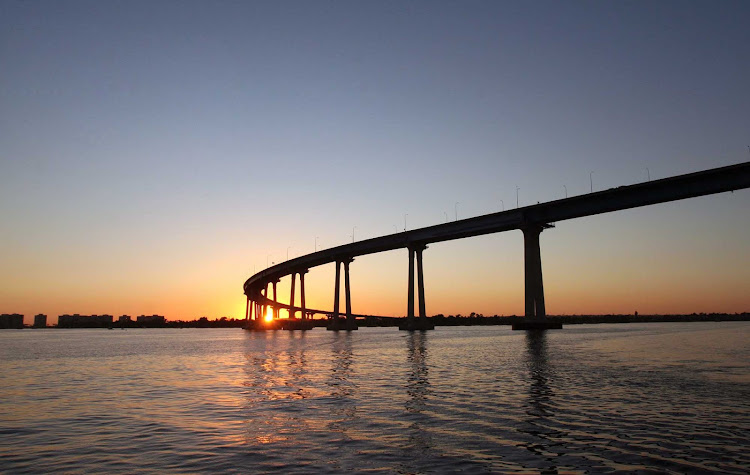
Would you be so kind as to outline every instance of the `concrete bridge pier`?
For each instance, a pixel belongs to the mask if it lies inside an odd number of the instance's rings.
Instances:
[[[336,268],[335,273],[335,282],[333,312],[331,319],[327,325],[327,330],[337,331],[340,330],[339,326],[339,307],[340,301],[339,297],[340,291],[340,266],[341,262],[337,260],[335,263]]]
[[[257,318],[258,313],[257,308],[258,305],[257,302],[251,300],[248,294],[248,307],[247,320],[245,328],[249,330],[255,330],[259,329]]]
[[[341,262],[336,260],[335,284],[334,301],[334,314],[333,316],[336,321],[339,317],[340,299],[340,274]]]
[[[345,327],[347,331],[356,330],[358,329],[355,318],[352,314],[351,307],[350,283],[349,264],[355,259],[349,258],[344,261],[345,285],[345,293],[346,315],[346,325]]]
[[[258,315],[256,316],[256,320],[263,321],[263,317],[267,316],[266,315],[266,304],[262,303],[258,303]],[[265,295],[262,290],[258,293],[261,297],[265,297]]]
[[[301,320],[307,320],[306,304],[305,299],[305,290],[304,275],[309,271],[306,269],[299,272],[300,280],[300,286],[301,308]]]
[[[254,305],[254,301],[251,306],[251,300],[249,295],[247,295],[246,307],[244,328],[247,329],[251,329],[253,324],[252,319],[252,314]]]
[[[295,300],[295,294],[296,272],[293,272],[291,275],[290,303],[289,312],[289,318],[292,319],[296,317],[296,309],[294,308]]]
[[[305,283],[304,277],[308,270],[304,269],[291,274],[292,279],[291,283],[289,309],[289,319],[274,320],[273,327],[285,330],[309,330],[313,328],[314,322],[308,318],[308,312],[306,306]],[[299,274],[300,280],[300,297],[301,303],[300,307],[295,307],[296,275]],[[297,320],[296,315],[297,311],[300,311],[301,318]]]
[[[278,303],[277,285],[279,282],[278,278],[272,282],[273,298],[273,300]],[[276,307],[274,307],[273,315],[274,319],[278,320],[279,318],[279,309],[277,305]]]
[[[263,297],[268,298],[269,294],[269,282],[267,282],[264,288],[262,293]],[[268,305],[264,304],[263,307],[262,314],[262,318],[264,318],[267,313],[268,307]]]
[[[412,331],[419,330],[421,331],[434,329],[434,324],[428,321],[426,317],[423,270],[422,257],[422,253],[427,247],[427,245],[422,244],[409,246],[408,250],[409,254],[409,272],[408,285],[407,308],[407,319],[398,326],[400,330]],[[414,313],[414,266],[415,256],[417,265],[417,275],[419,310],[419,319],[416,319]]]
[[[341,261],[337,260],[335,262],[335,281],[334,296],[333,311],[325,328],[330,331],[341,331],[343,326],[340,318],[339,312],[340,306],[340,293],[341,271]]]
[[[563,326],[559,323],[549,321],[546,316],[539,237],[543,230],[554,227],[551,223],[541,225],[531,225],[522,228],[524,239],[525,298],[525,317],[523,321],[513,324],[513,330],[559,329]]]
[[[334,303],[333,315],[326,328],[332,331],[346,330],[349,331],[358,329],[355,319],[352,314],[351,309],[350,281],[349,272],[349,265],[354,259],[349,258],[336,261],[336,275],[335,280]],[[342,263],[344,268],[345,292],[346,320],[342,321],[339,314],[340,301],[339,294],[340,296],[341,267]]]

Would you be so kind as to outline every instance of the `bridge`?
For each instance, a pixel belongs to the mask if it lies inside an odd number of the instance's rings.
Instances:
[[[554,223],[565,220],[742,189],[750,188],[750,161],[739,164],[616,188],[422,228],[359,241],[308,254],[272,266],[251,276],[244,284],[244,292],[247,297],[246,316],[249,329],[275,328],[273,324],[265,326],[262,318],[269,307],[273,309],[274,320],[278,320],[280,308],[288,309],[290,318],[284,325],[289,329],[308,329],[313,327],[312,317],[315,313],[330,316],[328,330],[357,330],[356,314],[352,313],[350,290],[349,266],[358,256],[405,248],[409,254],[408,270],[407,317],[400,325],[401,330],[427,330],[435,328],[426,317],[423,266],[423,251],[432,243],[516,230],[523,231],[524,242],[525,316],[523,324],[514,325],[514,329],[550,328],[555,327],[546,317],[539,237],[542,231],[554,227]],[[326,311],[307,308],[305,302],[305,276],[309,268],[335,262],[334,309]],[[291,292],[289,304],[279,302],[275,287],[280,278],[291,275]],[[344,277],[345,319],[340,318],[340,291],[342,266]],[[296,276],[300,281],[300,306],[295,305]],[[415,263],[417,286],[418,314],[415,313]],[[269,285],[273,287],[273,295],[269,297]],[[295,318],[298,311],[301,319]]]

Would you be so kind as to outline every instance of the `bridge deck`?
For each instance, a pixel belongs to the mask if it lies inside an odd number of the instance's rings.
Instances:
[[[506,211],[475,217],[360,241],[316,252],[278,264],[253,275],[244,284],[245,293],[254,298],[265,283],[276,280],[286,275],[328,263],[363,255],[432,243],[512,230],[570,219],[712,194],[750,188],[750,161],[740,164],[626,186],[611,189]]]

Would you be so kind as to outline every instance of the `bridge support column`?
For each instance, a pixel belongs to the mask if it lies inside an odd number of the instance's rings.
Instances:
[[[339,311],[340,301],[339,297],[340,291],[340,272],[341,262],[336,260],[335,282],[334,303],[334,319],[338,319],[339,315]]]
[[[414,255],[415,253],[413,248],[409,247],[408,250],[409,257],[408,276],[408,286],[407,309],[407,319],[412,320],[414,319]]]
[[[296,272],[291,274],[291,289],[289,313],[289,318],[292,319],[296,317],[296,310],[294,309],[295,301],[295,288],[296,276]]]
[[[427,247],[425,244],[409,246],[408,250],[409,254],[409,271],[408,286],[407,309],[407,319],[398,326],[400,330],[414,331],[415,330],[429,330],[434,329],[434,324],[427,320],[425,306],[424,283],[422,257],[422,253]],[[419,319],[415,319],[414,304],[414,264],[415,256],[417,265],[417,275],[419,310]]]
[[[523,229],[524,239],[525,281],[525,317],[529,319],[542,320],[546,318],[546,313],[545,309],[543,283],[539,237],[543,229],[540,225]]]
[[[349,331],[358,329],[355,318],[352,314],[351,307],[350,282],[349,264],[354,261],[352,259],[348,259],[344,261],[345,287],[346,313],[346,330]]]
[[[340,292],[340,273],[341,261],[336,260],[335,264],[336,268],[335,275],[334,303],[333,313],[332,317],[328,323],[326,328],[329,330],[336,331],[340,330],[339,314],[340,298],[339,300]]]
[[[256,301],[252,301],[249,310],[249,318],[247,326],[248,329],[256,331],[265,329],[262,324],[259,317],[259,305]]]
[[[530,329],[538,329],[561,328],[561,324],[547,320],[546,315],[539,237],[542,231],[553,226],[548,224],[542,225],[533,225],[522,228],[524,239],[525,303],[525,316],[524,321],[513,325],[513,330]]]
[[[307,320],[306,304],[305,297],[305,288],[304,275],[309,271],[305,270],[299,272],[300,278],[300,285],[301,307],[301,320]]]
[[[277,302],[278,302],[277,287],[278,280],[276,280],[272,282],[273,295],[273,300]],[[277,305],[275,308],[274,306],[274,313],[273,315],[274,319],[278,320],[279,318],[279,309]]]
[[[247,297],[246,318],[246,322],[244,328],[249,330],[253,328],[253,312],[254,302],[251,303],[251,300],[249,294]]]
[[[267,311],[267,306],[264,302],[262,305],[261,303],[261,308],[260,319],[264,321]],[[268,284],[266,284],[265,288],[261,291],[261,295],[265,298],[267,298],[268,292]]]
[[[424,247],[416,249],[417,273],[418,292],[419,308],[419,316],[420,320],[426,319],[426,314],[425,303],[423,270],[422,257],[422,251],[427,248],[424,245]]]
[[[336,260],[336,271],[334,295],[334,307],[332,317],[326,326],[327,330],[337,331],[342,330],[355,330],[358,328],[351,312],[350,282],[349,275],[349,265],[354,259]],[[343,264],[344,268],[345,290],[346,320],[342,322],[339,311],[340,303],[341,264]]]

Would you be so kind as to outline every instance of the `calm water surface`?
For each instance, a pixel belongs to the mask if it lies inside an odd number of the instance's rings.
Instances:
[[[265,472],[294,473],[360,471],[399,473],[615,472],[620,471],[750,473],[750,323],[710,323],[568,326],[564,330],[532,335],[502,327],[440,328],[432,332],[411,334],[388,328],[336,333],[327,331],[250,333],[238,329],[132,330],[8,330],[0,332],[0,472]]]

